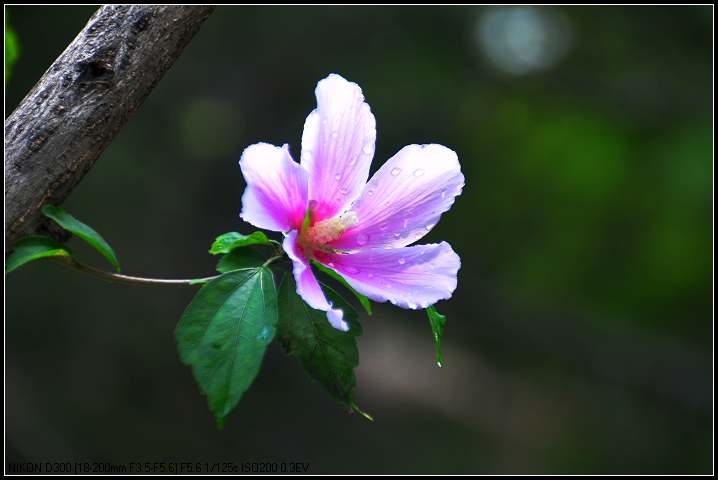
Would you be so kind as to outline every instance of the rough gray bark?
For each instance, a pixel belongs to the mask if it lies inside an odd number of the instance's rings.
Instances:
[[[5,122],[5,251],[9,251],[18,237],[36,230],[42,223],[40,208],[47,202],[60,204],[86,173],[184,49],[214,7],[204,6],[113,6],[102,6],[75,39],[52,65]]]

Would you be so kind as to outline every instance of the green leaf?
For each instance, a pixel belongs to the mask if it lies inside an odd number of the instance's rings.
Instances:
[[[433,305],[425,309],[426,310],[434,338],[436,350],[436,361],[438,366],[442,368],[444,360],[441,345],[441,341],[446,321],[446,317],[438,312]]]
[[[338,281],[350,291],[359,301],[369,316],[373,315],[372,314],[372,307],[369,299],[365,296],[354,289],[339,273],[328,267],[318,262],[314,261],[313,260],[313,264],[320,270],[333,278]]]
[[[106,258],[115,268],[118,273],[120,270],[120,265],[113,250],[100,234],[87,225],[81,222],[60,207],[48,204],[41,209],[43,214],[54,221],[66,230],[85,241]]]
[[[20,53],[20,48],[16,33],[9,24],[9,13],[6,7],[4,10],[5,16],[5,33],[4,37],[5,41],[5,84],[7,84],[11,76],[12,71]]]
[[[219,254],[226,254],[235,249],[255,244],[264,245],[268,245],[272,243],[264,233],[260,231],[256,231],[249,235],[244,235],[237,232],[228,232],[217,237],[208,252],[214,255]]]
[[[10,254],[6,260],[5,267],[5,272],[8,273],[31,261],[43,258],[58,256],[70,256],[69,252],[62,244],[47,236],[34,235],[24,237],[20,239],[15,243],[12,254]]]
[[[298,357],[309,375],[327,389],[332,396],[348,408],[361,414],[370,419],[372,418],[360,410],[353,400],[353,392],[356,382],[353,370],[359,363],[359,358],[356,339],[362,332],[361,326],[358,322],[356,311],[336,292],[325,285],[321,286],[334,307],[343,310],[345,319],[350,327],[349,332],[342,332],[332,327],[327,320],[326,312],[310,308],[296,293],[296,284],[292,275],[286,272],[279,290],[279,315],[278,336],[285,351],[290,355]]]
[[[238,249],[240,250],[235,250],[221,257],[216,267],[217,271],[221,273],[225,273],[234,270],[245,268],[260,267],[266,260],[262,255],[255,251],[250,249]]]
[[[223,426],[225,418],[238,403],[257,375],[267,346],[274,338],[277,322],[277,297],[272,273],[267,267],[231,271],[208,283],[201,288],[183,314],[177,326],[175,333],[179,353],[183,363],[192,367],[193,374],[201,390],[207,397],[209,407],[219,427]]]

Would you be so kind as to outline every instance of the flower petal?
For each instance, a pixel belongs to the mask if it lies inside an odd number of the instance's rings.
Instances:
[[[247,185],[242,197],[242,210],[239,216],[244,220],[260,228],[285,232],[295,228],[300,228],[307,209],[307,172],[292,159],[287,145],[279,147],[265,143],[259,143],[250,146],[244,150],[239,163]]]
[[[333,217],[343,211],[359,196],[368,177],[371,162],[374,153],[376,134],[376,126],[375,119],[364,99],[361,89],[357,84],[349,82],[339,75],[332,74],[319,82],[316,89],[317,107],[306,119],[302,139],[302,150],[301,163],[309,174],[309,200],[317,202],[312,208],[315,219],[319,221]]]
[[[296,242],[297,230],[292,230],[285,238],[283,244],[283,248],[293,262],[293,273],[297,286],[297,292],[309,306],[315,309],[326,311],[328,320],[333,327],[342,331],[349,331],[349,326],[343,319],[343,311],[339,309],[333,309],[331,304],[326,298],[316,278],[313,273],[309,264]]]
[[[457,196],[461,193],[464,181],[456,153],[448,148],[437,144],[423,145],[410,145],[403,148],[383,165],[373,176],[366,186],[360,197],[349,211],[356,213],[358,223],[346,230],[340,238],[330,243],[331,247],[343,250],[382,247],[401,247],[411,244],[426,235],[440,219],[441,214],[449,209]]]
[[[461,264],[459,257],[445,241],[439,244],[419,245],[394,249],[367,249],[349,254],[341,254],[322,252],[315,252],[318,260],[339,272],[355,290],[378,302],[389,301],[398,307],[413,309],[425,308],[441,300],[450,298],[457,285],[457,274]]]

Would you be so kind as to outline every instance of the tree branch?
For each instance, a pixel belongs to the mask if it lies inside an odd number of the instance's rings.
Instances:
[[[86,26],[53,64],[5,122],[5,248],[7,253],[19,236],[36,230],[43,220],[39,210],[47,201],[59,205],[81,179],[174,62],[214,8],[206,6],[158,6],[146,5],[124,6],[102,6],[91,18]]]

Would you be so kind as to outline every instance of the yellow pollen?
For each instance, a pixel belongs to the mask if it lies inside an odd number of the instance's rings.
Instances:
[[[355,212],[348,212],[340,216],[322,221],[314,225],[303,228],[299,235],[297,240],[299,244],[303,249],[307,257],[312,258],[311,251],[316,248],[320,248],[324,245],[339,238],[344,231],[358,223],[358,218]]]

